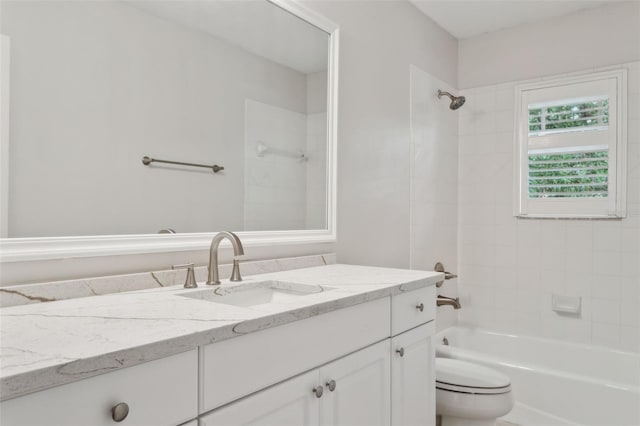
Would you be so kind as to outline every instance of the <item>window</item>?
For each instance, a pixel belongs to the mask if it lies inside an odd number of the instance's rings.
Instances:
[[[519,86],[516,90],[517,105],[516,122],[517,147],[516,152],[516,201],[515,212],[517,216],[532,217],[609,218],[624,217],[625,207],[625,173],[626,125],[625,121],[626,95],[626,69],[610,72],[540,82]]]

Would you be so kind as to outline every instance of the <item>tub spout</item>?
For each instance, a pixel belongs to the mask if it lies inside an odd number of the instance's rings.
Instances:
[[[437,298],[437,306],[444,306],[448,305],[454,307],[454,309],[460,309],[461,305],[458,297],[454,298],[438,295]]]

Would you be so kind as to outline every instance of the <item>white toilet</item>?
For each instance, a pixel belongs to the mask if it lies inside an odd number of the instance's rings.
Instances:
[[[436,414],[441,417],[441,426],[495,426],[497,418],[509,413],[513,407],[514,401],[510,384],[510,378],[502,373],[487,367],[472,363],[453,359],[436,357]]]

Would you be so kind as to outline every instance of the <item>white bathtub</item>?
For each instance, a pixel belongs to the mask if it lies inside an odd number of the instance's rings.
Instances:
[[[640,354],[607,349],[600,347],[562,342],[557,340],[520,336],[460,327],[451,327],[436,335],[436,350],[437,356],[466,360],[483,364],[504,372],[511,377],[515,399],[520,404],[576,424],[609,426],[628,425],[640,426]],[[444,337],[448,340],[449,346],[441,344]],[[504,419],[515,421],[508,416]]]

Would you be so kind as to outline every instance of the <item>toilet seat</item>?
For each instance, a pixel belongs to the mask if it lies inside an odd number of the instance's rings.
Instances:
[[[449,358],[436,358],[436,388],[442,390],[461,393],[474,394],[484,394],[491,395],[507,393],[511,391],[510,381],[509,377],[495,370],[484,366]]]
[[[509,386],[504,387],[500,388],[478,388],[462,386],[453,385],[440,382],[436,382],[436,389],[454,392],[470,394],[480,394],[491,395],[502,394],[511,392],[511,387]]]

